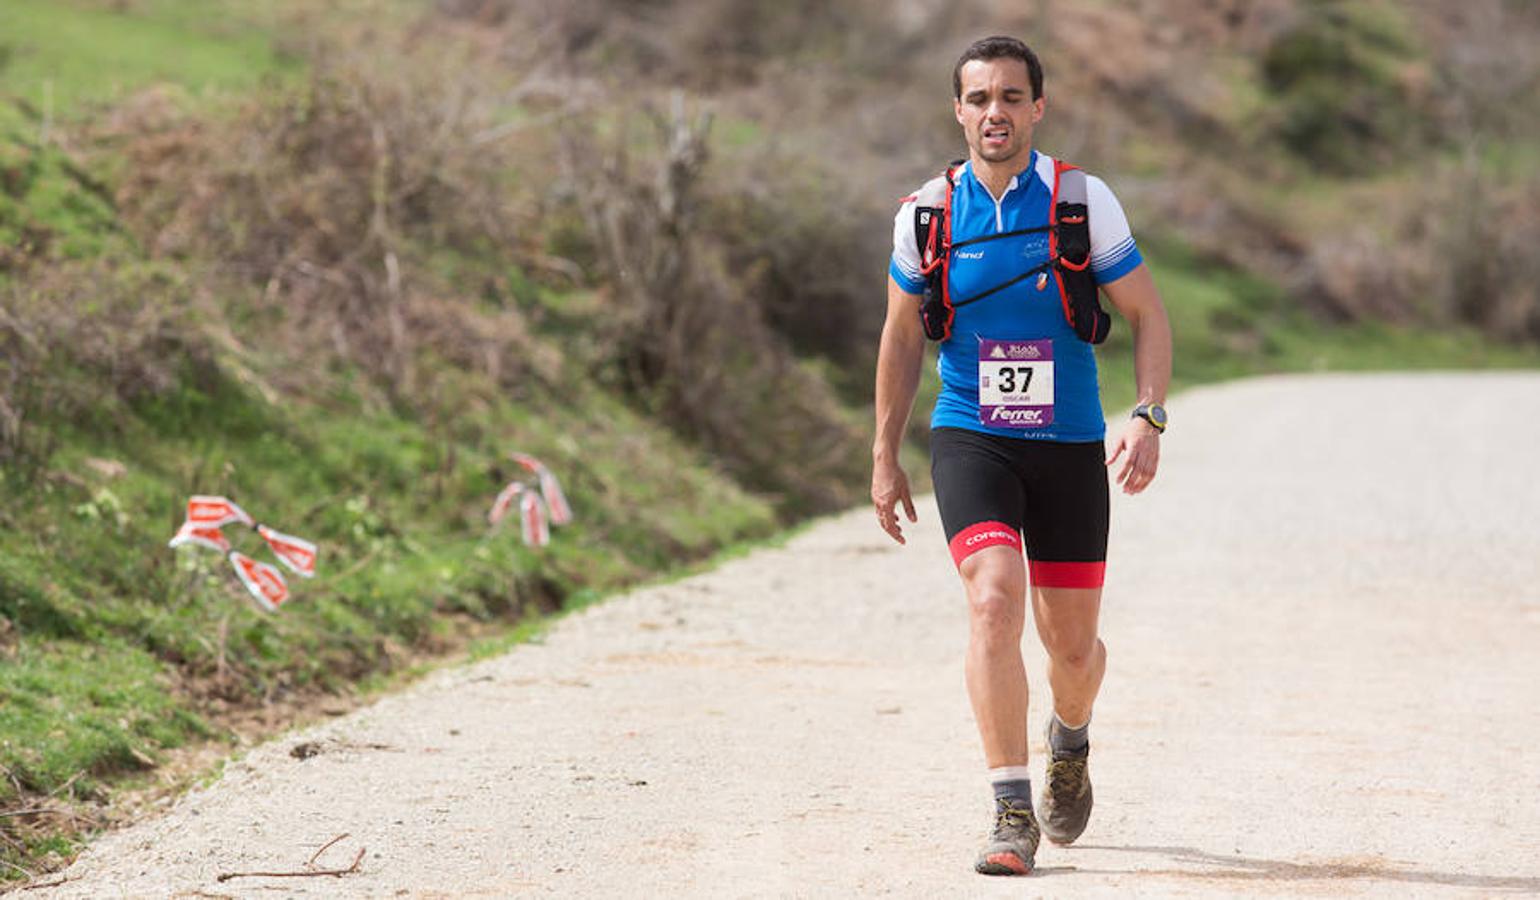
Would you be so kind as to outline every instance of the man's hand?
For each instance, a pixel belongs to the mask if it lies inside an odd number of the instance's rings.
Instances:
[[[898,544],[906,544],[897,516],[897,506],[901,503],[910,523],[918,522],[910,493],[910,489],[906,474],[896,462],[879,462],[874,463],[871,493],[879,524]]]
[[[1159,441],[1160,435],[1151,424],[1142,418],[1133,418],[1128,424],[1115,445],[1106,465],[1110,468],[1126,450],[1128,455],[1116,477],[1117,483],[1121,484],[1125,493],[1131,495],[1140,493],[1154,480],[1158,466],[1160,445]]]

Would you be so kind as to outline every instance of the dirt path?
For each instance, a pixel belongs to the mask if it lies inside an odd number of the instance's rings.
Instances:
[[[1192,392],[1175,401],[1161,478],[1146,497],[1116,500],[1105,622],[1111,665],[1093,732],[1097,811],[1080,847],[1042,849],[1033,880],[989,880],[969,871],[990,808],[961,672],[965,609],[928,497],[909,548],[889,545],[864,509],[828,521],[789,542],[696,578],[625,597],[565,621],[541,644],[438,676],[351,717],[261,747],[164,817],[103,838],[67,874],[75,881],[30,897],[179,896],[829,896],[1426,895],[1540,895],[1540,374],[1271,378]],[[328,839],[346,832],[320,863],[344,866],[367,847],[359,872],[343,878],[215,880],[222,872],[297,870]],[[1042,654],[1029,637],[1029,672],[1041,684]],[[290,752],[304,742],[321,750],[303,761]],[[1034,736],[1047,704],[1033,697]]]

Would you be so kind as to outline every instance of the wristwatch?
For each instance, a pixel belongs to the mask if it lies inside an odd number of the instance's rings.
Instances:
[[[1159,433],[1163,433],[1167,427],[1168,419],[1166,410],[1159,404],[1139,404],[1132,412],[1132,418],[1144,418]]]

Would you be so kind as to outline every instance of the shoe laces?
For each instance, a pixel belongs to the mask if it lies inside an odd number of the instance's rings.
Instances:
[[[1006,800],[997,804],[995,830],[996,835],[1015,835],[1024,832],[1032,832],[1036,830],[1036,821],[1030,803],[1018,804]]]
[[[1086,758],[1056,758],[1050,764],[1047,778],[1049,794],[1055,806],[1072,804],[1078,798],[1083,789],[1086,776],[1087,762]]]

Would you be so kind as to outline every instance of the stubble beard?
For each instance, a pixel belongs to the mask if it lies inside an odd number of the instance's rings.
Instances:
[[[1007,162],[1016,158],[1025,148],[1026,142],[1019,133],[1013,132],[1012,139],[1007,145],[998,149],[989,149],[985,145],[981,134],[972,149],[984,162],[997,163]]]

